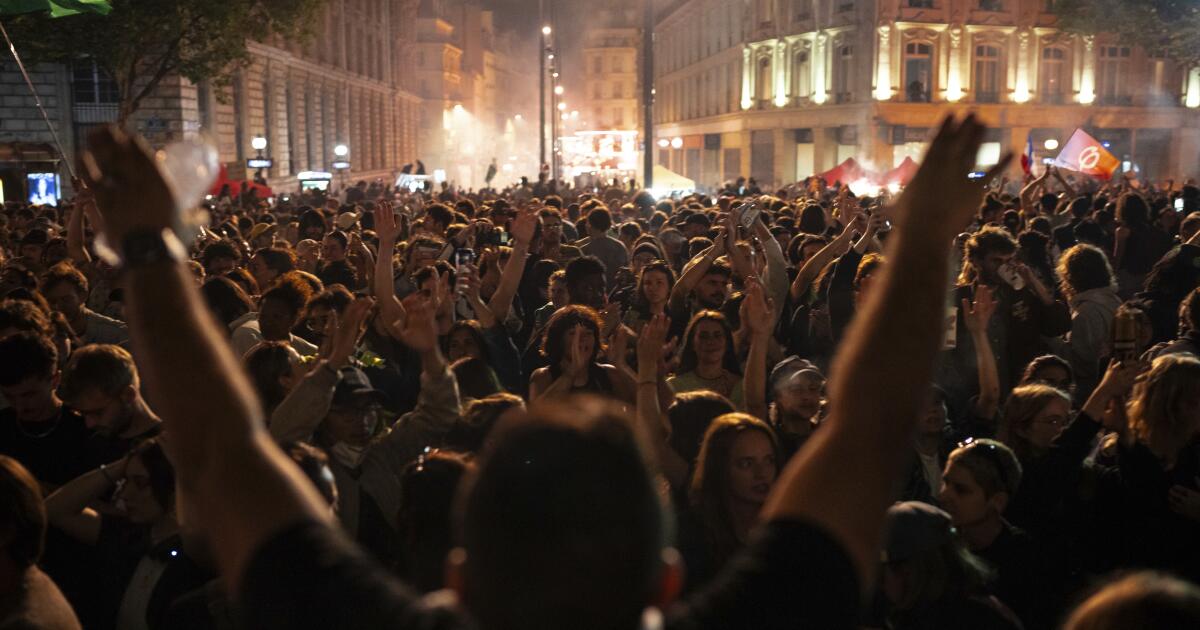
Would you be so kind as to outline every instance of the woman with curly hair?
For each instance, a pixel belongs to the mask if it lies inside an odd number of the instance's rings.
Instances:
[[[593,393],[611,396],[630,403],[634,402],[635,386],[631,379],[613,365],[599,362],[604,350],[601,335],[602,324],[598,313],[589,306],[571,305],[558,310],[551,318],[542,339],[541,352],[549,364],[534,371],[530,378],[530,402],[545,396],[560,396],[576,393]]]

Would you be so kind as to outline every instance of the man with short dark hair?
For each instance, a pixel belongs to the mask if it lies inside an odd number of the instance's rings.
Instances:
[[[42,280],[41,290],[52,308],[63,315],[77,337],[81,346],[92,343],[121,344],[128,340],[127,328],[123,322],[97,313],[86,306],[89,293],[89,283],[85,275],[69,263],[63,262],[48,270]]]
[[[296,255],[289,249],[278,247],[271,247],[258,250],[251,259],[248,269],[253,276],[260,290],[264,292],[270,289],[276,278],[296,268]]]
[[[605,279],[609,286],[613,286],[617,271],[628,264],[629,253],[624,244],[619,240],[611,237],[608,233],[612,226],[612,216],[608,209],[601,207],[597,207],[588,214],[585,224],[588,237],[579,242],[579,246],[585,255],[593,256],[601,261],[605,268]]]
[[[0,453],[16,458],[45,486],[54,488],[93,468],[87,445],[89,433],[82,417],[66,406],[56,393],[61,377],[56,349],[50,340],[35,333],[20,332],[0,340],[0,392],[11,407],[0,412]]]
[[[588,306],[599,311],[605,307],[607,294],[606,269],[603,263],[597,258],[593,256],[585,256],[571,261],[566,265],[565,276],[569,304]]]

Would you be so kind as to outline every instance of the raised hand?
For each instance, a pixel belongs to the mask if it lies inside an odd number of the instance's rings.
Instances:
[[[537,225],[539,221],[537,210],[532,206],[527,206],[520,211],[510,225],[510,232],[517,243],[528,245],[532,239]]]
[[[766,297],[765,291],[761,282],[758,278],[752,277],[746,280],[745,296],[741,305],[740,314],[742,322],[753,335],[769,335],[773,326],[775,315],[775,306],[774,301]]]
[[[384,201],[378,204],[375,213],[375,230],[381,244],[382,243],[389,242],[394,244],[400,236],[401,228],[394,213],[392,205],[388,202]]]
[[[576,324],[569,337],[569,341],[566,354],[562,367],[567,374],[573,377],[579,376],[587,371],[589,361],[590,357],[585,352],[582,347],[585,334],[586,335],[591,333],[580,324]]]
[[[670,323],[669,318],[664,314],[659,314],[652,317],[643,327],[637,341],[638,372],[647,378],[653,376],[657,371],[662,359],[666,345],[666,338]]]
[[[347,365],[352,354],[365,327],[367,317],[373,307],[375,302],[374,298],[364,297],[357,299],[347,306],[343,315],[339,318],[335,312],[331,318],[331,325],[336,326],[331,335],[326,338],[330,340],[327,360],[330,366],[336,369]]]
[[[1200,522],[1200,492],[1186,486],[1180,485],[1176,485],[1169,489],[1168,496],[1169,506],[1171,510],[1196,522]],[[1200,485],[1200,478],[1196,478],[1194,482]]]
[[[963,298],[961,305],[966,327],[972,333],[981,333],[986,332],[989,322],[996,309],[997,304],[992,289],[986,285],[979,284],[975,288],[973,304],[968,298]]]
[[[895,209],[895,221],[908,233],[936,230],[939,237],[944,233],[947,241],[969,223],[983,198],[988,183],[1005,171],[1013,157],[1009,152],[980,180],[970,180],[967,175],[975,168],[977,154],[986,132],[986,127],[971,113],[960,120],[952,114],[946,117],[930,146],[916,175],[900,196]]]
[[[91,133],[88,148],[81,157],[84,176],[93,192],[103,220],[103,229],[108,241],[113,247],[120,248],[128,232],[140,229],[173,229],[178,233],[181,226],[174,197],[155,161],[152,151],[141,138],[130,136],[114,125],[107,125]]]
[[[400,319],[384,322],[385,327],[390,335],[418,353],[427,353],[437,349],[438,331],[436,320],[435,300],[418,292],[410,295],[401,301],[403,312]],[[443,281],[439,276],[438,285]]]

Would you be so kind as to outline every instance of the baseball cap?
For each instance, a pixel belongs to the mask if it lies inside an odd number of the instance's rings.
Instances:
[[[374,388],[364,372],[360,368],[348,367],[339,371],[340,379],[335,388],[332,402],[333,406],[340,406],[358,403],[364,398],[380,404],[386,403],[387,397],[385,393]]]
[[[950,541],[955,534],[950,515],[944,511],[927,503],[915,501],[894,503],[888,510],[887,515],[885,544],[881,553],[881,561],[886,563],[904,561],[936,548]]]

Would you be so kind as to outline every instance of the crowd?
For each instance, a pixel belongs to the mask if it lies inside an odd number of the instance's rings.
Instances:
[[[314,191],[268,200],[226,193],[205,203],[208,221],[194,238],[182,224],[171,189],[142,142],[112,127],[92,134],[76,196],[57,207],[6,203],[0,222],[0,628],[95,629],[354,628],[670,628],[1111,629],[1200,627],[1200,187],[1084,182],[1055,171],[1009,183],[1007,158],[981,180],[967,177],[986,129],[970,116],[946,118],[914,179],[899,195],[855,196],[844,184],[812,178],[767,194],[739,180],[716,193],[657,200],[645,192],[522,183],[503,190],[408,192],[360,182],[338,198]],[[119,262],[97,257],[98,235],[117,250]]]

